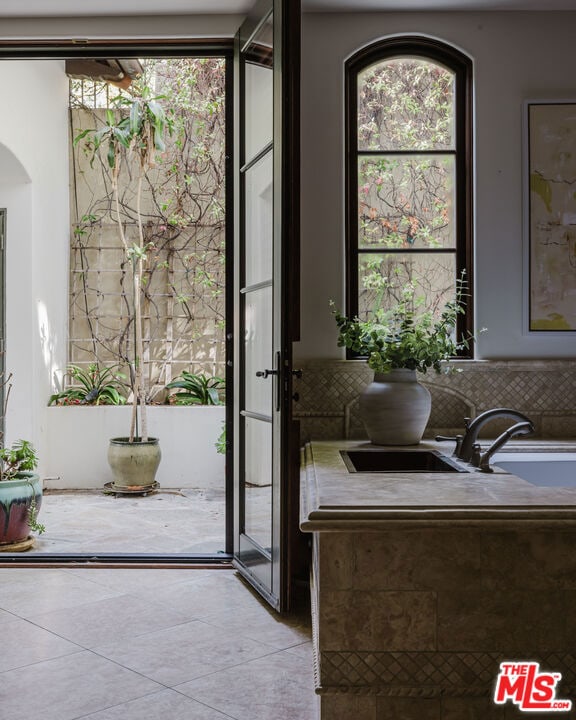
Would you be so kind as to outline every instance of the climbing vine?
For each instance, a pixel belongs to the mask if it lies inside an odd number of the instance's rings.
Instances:
[[[143,60],[144,76],[139,80],[159,96],[172,124],[172,133],[158,162],[147,175],[142,202],[146,259],[143,276],[144,364],[148,373],[149,400],[156,400],[161,389],[184,369],[224,375],[225,237],[225,70],[222,58],[178,58]],[[72,152],[69,362],[81,367],[93,364],[126,367],[132,352],[133,338],[131,272],[117,232],[117,211],[113,201],[112,179],[105,155],[91,153],[89,147],[72,144],[72,139],[87,128],[103,126],[107,112],[122,113],[122,103],[110,99],[110,93],[94,92],[90,97],[105,98],[107,107],[98,107],[98,101],[88,105],[82,81],[71,81],[70,104],[71,148]],[[130,167],[120,168],[122,193],[119,199],[120,218],[127,238],[136,232],[136,179],[130,177]]]

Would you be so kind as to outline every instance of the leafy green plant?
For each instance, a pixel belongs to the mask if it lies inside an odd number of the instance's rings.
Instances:
[[[222,424],[222,429],[220,434],[215,444],[216,449],[218,454],[226,454],[227,445],[226,442],[226,426],[224,422]]]
[[[167,390],[177,389],[181,391],[168,396],[168,402],[177,405],[218,405],[222,404],[220,393],[224,390],[225,384],[224,379],[217,377],[208,376],[204,374],[194,374],[184,370],[177,378],[165,386]]]
[[[416,287],[411,283],[403,288],[401,301],[387,310],[379,309],[374,312],[372,320],[349,319],[333,307],[333,312],[339,331],[338,344],[347,348],[361,356],[365,356],[371,369],[378,373],[386,373],[393,369],[402,368],[425,373],[430,367],[440,374],[442,370],[441,363],[455,356],[460,350],[469,346],[471,337],[456,341],[456,324],[458,315],[464,312],[463,296],[465,287],[464,281],[459,279],[455,301],[447,302],[439,316],[429,311],[418,311],[424,300],[416,295]]]
[[[121,378],[125,377],[111,368],[101,368],[97,363],[92,363],[85,369],[75,365],[70,365],[68,369],[67,374],[76,384],[52,395],[49,400],[49,405],[76,405],[80,404],[93,405],[121,405],[127,403],[124,393],[126,385]]]
[[[38,464],[38,459],[36,450],[30,442],[26,440],[17,440],[9,447],[4,447],[0,448],[0,480],[10,480],[15,478],[19,473],[26,472],[31,472],[35,470]]]

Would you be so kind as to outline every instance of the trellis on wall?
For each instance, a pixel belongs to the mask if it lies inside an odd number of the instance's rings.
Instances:
[[[142,207],[147,255],[143,302],[145,357],[151,399],[158,399],[158,392],[183,369],[223,376],[225,363],[224,313],[225,309],[225,127],[224,60],[219,58],[183,58],[143,61],[145,83],[154,90],[173,119],[174,130],[164,153],[151,173],[144,189]],[[88,153],[71,141],[84,129],[102,126],[108,108],[94,106],[104,98],[109,103],[109,93],[87,91],[79,81],[72,81],[70,98],[72,209],[69,309],[69,362],[83,367],[91,363],[125,366],[132,352],[133,335],[130,271],[118,234],[110,175],[104,159],[99,158],[91,165]],[[123,167],[120,187],[124,189],[120,202],[121,218],[128,238],[136,236],[135,188]],[[86,98],[95,98],[92,108],[87,106]]]

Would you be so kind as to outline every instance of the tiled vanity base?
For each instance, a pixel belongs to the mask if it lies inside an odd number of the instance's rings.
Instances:
[[[318,691],[321,695],[321,719],[326,720],[482,720],[527,716],[509,704],[499,707],[491,701],[500,662],[507,660],[537,660],[543,669],[562,673],[558,697],[576,699],[576,530],[478,530],[438,530],[363,532],[328,532],[315,534],[314,585]]]
[[[547,505],[542,492],[511,476],[481,475],[453,478],[458,504],[442,504],[441,477],[418,480],[407,476],[385,479],[357,475],[351,480],[340,467],[337,453],[327,444],[315,444],[315,463],[309,448],[302,478],[302,529],[313,533],[313,617],[317,691],[320,696],[321,720],[502,720],[531,717],[570,717],[572,713],[528,713],[519,711],[511,702],[497,707],[492,698],[501,661],[539,661],[542,670],[563,674],[557,689],[557,698],[576,700],[576,491],[562,491],[563,504],[553,498]],[[398,489],[395,506],[377,503],[387,488],[396,482]],[[483,487],[486,499],[482,504],[473,496]],[[350,496],[361,498],[355,507]],[[408,494],[418,488],[420,495]]]

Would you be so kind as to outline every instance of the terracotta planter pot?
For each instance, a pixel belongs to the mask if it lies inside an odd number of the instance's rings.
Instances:
[[[31,472],[21,472],[17,478],[0,482],[0,545],[4,545],[20,543],[26,540],[30,535],[29,511],[34,498],[38,511],[42,502],[42,485],[39,475]]]
[[[131,444],[128,437],[111,438],[108,453],[108,461],[114,478],[112,486],[119,489],[136,488],[144,489],[155,485],[155,477],[161,458],[161,452],[158,438],[149,438],[147,442],[143,442],[138,438]]]
[[[372,443],[380,445],[414,445],[420,442],[431,412],[431,397],[429,391],[417,381],[415,370],[395,369],[385,374],[375,374],[374,381],[360,394],[360,414],[369,438]]]

